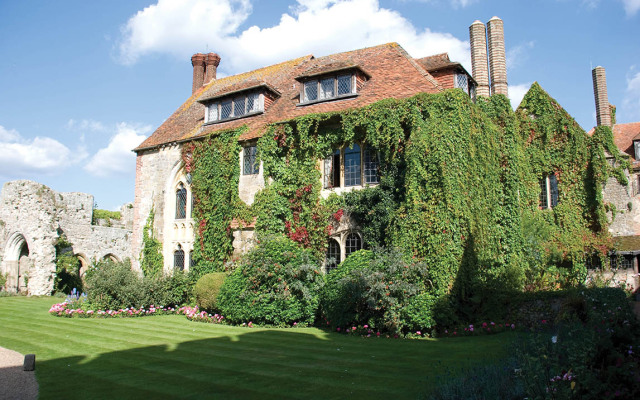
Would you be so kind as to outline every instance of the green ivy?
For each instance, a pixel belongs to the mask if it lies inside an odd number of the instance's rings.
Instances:
[[[141,253],[141,268],[145,276],[154,276],[161,272],[164,264],[162,250],[162,245],[159,240],[155,237],[153,229],[155,214],[154,208],[152,207],[143,230],[143,247]]]

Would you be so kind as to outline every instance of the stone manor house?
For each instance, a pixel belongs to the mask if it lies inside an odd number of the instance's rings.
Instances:
[[[83,236],[102,243],[101,251],[80,251],[73,247],[74,254],[88,258],[114,257],[118,260],[130,255],[134,269],[139,269],[143,240],[143,230],[153,210],[153,233],[162,244],[165,271],[190,269],[195,240],[196,223],[192,217],[191,175],[186,171],[181,152],[185,145],[214,133],[245,126],[246,130],[238,139],[242,149],[239,155],[240,173],[238,191],[240,199],[248,205],[252,204],[256,195],[265,185],[263,166],[256,160],[256,143],[268,125],[306,115],[361,108],[384,99],[404,99],[423,93],[435,93],[458,87],[474,100],[476,96],[507,95],[507,81],[503,21],[494,16],[486,25],[477,20],[469,27],[472,65],[472,75],[458,62],[450,60],[447,53],[413,59],[397,42],[318,58],[309,55],[233,76],[217,78],[216,71],[221,59],[216,53],[196,54],[191,57],[193,72],[192,94],[155,132],[136,148],[136,177],[131,230],[123,229],[115,235],[98,226]],[[617,210],[609,231],[617,238],[619,279],[638,288],[638,255],[640,251],[640,124],[615,124],[607,97],[604,70],[599,66],[593,72],[598,124],[612,126],[617,147],[632,160],[633,169],[626,188],[611,177],[605,188],[604,199]],[[25,234],[26,225],[1,223],[16,198],[34,198],[37,187],[18,195],[12,182],[3,188],[5,214],[0,214],[0,248],[3,252],[2,271],[11,275],[11,288],[20,286],[16,268],[26,245],[33,255],[43,236],[49,249],[30,259],[38,276],[38,290],[29,288],[32,294],[43,294],[51,290],[52,241],[57,237],[56,228],[70,233],[74,224],[65,223],[71,212],[81,215],[85,226],[91,207],[88,201],[80,201],[79,194],[60,194],[60,201],[53,201],[56,207],[41,210],[26,204],[41,214],[32,218],[39,227],[36,234]],[[354,143],[352,147],[338,149],[326,159],[317,161],[322,175],[322,196],[350,191],[378,183],[377,160],[370,148]],[[364,245],[359,230],[345,218],[331,235],[328,245],[328,256],[340,261]],[[240,255],[253,245],[254,224],[239,224],[234,220],[231,224],[234,252]],[[557,183],[551,174],[541,185],[541,207],[553,207],[558,199]],[[121,239],[128,243],[120,246]]]

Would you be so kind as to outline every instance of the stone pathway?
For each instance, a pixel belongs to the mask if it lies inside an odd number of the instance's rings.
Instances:
[[[35,375],[35,371],[23,371],[24,355],[17,352],[0,347],[0,399],[7,400],[28,400],[37,399],[38,395],[38,385]],[[37,367],[37,356],[36,358],[36,369]]]

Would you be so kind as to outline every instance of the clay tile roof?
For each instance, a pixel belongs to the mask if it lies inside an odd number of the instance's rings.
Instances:
[[[307,70],[301,73],[296,79],[308,78],[339,71],[351,69],[357,69],[366,74],[364,75],[371,76],[364,71],[358,65],[348,61],[341,61],[337,62],[330,62],[325,64],[317,65],[311,67]]]
[[[440,54],[429,56],[415,60],[419,63],[428,71],[432,71],[448,67],[458,66],[462,65],[457,62],[452,62],[449,57],[448,53],[440,53]]]
[[[145,141],[134,151],[150,149],[166,144],[190,140],[219,131],[246,126],[247,130],[241,136],[239,140],[244,141],[255,139],[261,136],[267,125],[292,119],[306,114],[334,112],[363,107],[386,98],[402,99],[421,93],[435,93],[443,90],[436,79],[432,76],[401,47],[396,42],[317,58],[306,56],[245,73],[214,80],[195,93]],[[340,69],[356,67],[367,74],[368,78],[359,89],[356,96],[346,99],[338,99],[299,106],[301,86],[296,77],[315,75]],[[218,123],[203,125],[205,106],[200,102],[262,85],[264,85],[280,95],[260,114]]]
[[[640,168],[640,160],[636,160],[633,142],[635,140],[640,140],[640,122],[633,122],[635,123],[618,124],[614,125],[612,129],[614,142],[615,144],[621,152],[629,156],[634,168]],[[595,127],[588,132],[588,136],[592,136],[595,130]]]
[[[278,91],[266,82],[262,81],[254,80],[248,80],[245,82],[239,82],[236,84],[231,85],[227,87],[219,88],[219,90],[210,92],[206,95],[201,96],[197,101],[204,104],[214,99],[223,97],[237,93],[260,88],[266,88],[275,94],[280,95]]]

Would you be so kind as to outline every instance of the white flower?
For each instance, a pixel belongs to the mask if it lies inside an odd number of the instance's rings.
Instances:
[[[552,336],[551,339],[552,343],[555,343],[553,344],[557,343],[557,336]]]

